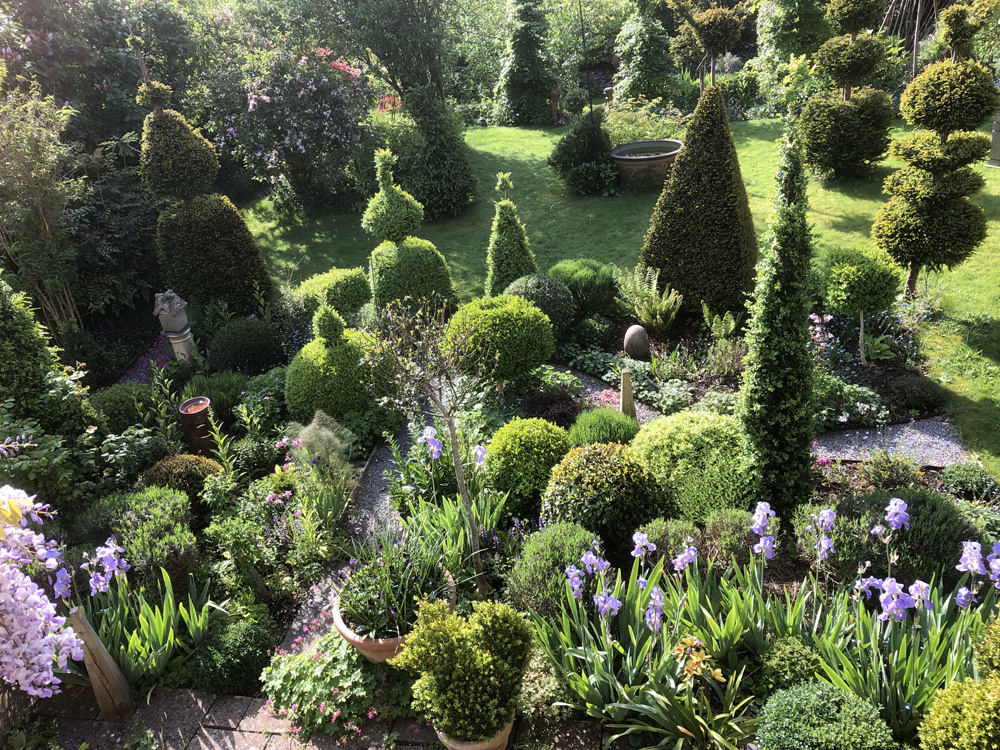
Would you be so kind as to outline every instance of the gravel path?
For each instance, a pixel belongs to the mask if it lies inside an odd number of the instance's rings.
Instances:
[[[827,433],[817,437],[814,452],[817,456],[849,460],[863,460],[869,457],[873,451],[883,449],[891,453],[909,456],[924,466],[932,468],[940,468],[970,459],[970,455],[962,442],[954,425],[937,416],[904,424],[870,429],[861,429]]]

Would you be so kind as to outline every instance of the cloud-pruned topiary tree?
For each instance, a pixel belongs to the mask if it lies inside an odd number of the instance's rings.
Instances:
[[[703,300],[713,312],[742,311],[745,297],[753,289],[757,247],[754,225],[721,91],[717,86],[707,87],[698,104],[687,131],[684,148],[680,151],[670,176],[656,204],[640,255],[641,263],[660,270],[659,283],[674,289],[691,303],[688,309],[699,309]]]
[[[158,252],[167,282],[179,295],[204,303],[215,301],[225,302],[231,311],[249,313],[254,309],[254,292],[271,293],[271,279],[258,246],[239,211],[223,194],[209,193],[220,166],[214,147],[176,111],[165,108],[171,94],[170,87],[158,82],[145,82],[140,87],[137,101],[153,109],[144,122],[140,160],[140,175],[150,190],[176,202],[161,213],[158,224],[157,239]]]
[[[524,225],[518,218],[516,206],[507,196],[507,191],[513,189],[509,173],[498,173],[497,191],[503,195],[503,199],[495,204],[496,208],[487,254],[487,275],[485,283],[485,295],[489,297],[503,293],[509,284],[523,276],[536,273],[538,269],[534,254],[530,248]]]
[[[906,292],[912,295],[921,268],[935,269],[958,266],[973,253],[986,236],[986,212],[969,197],[982,188],[985,180],[970,166],[990,153],[990,136],[975,131],[996,112],[1000,97],[992,72],[973,60],[957,59],[961,44],[953,49],[953,59],[931,64],[907,86],[901,98],[900,109],[907,121],[934,132],[916,131],[892,142],[891,154],[910,165],[888,176],[883,189],[892,197],[876,214],[871,233],[874,242],[908,270]],[[968,46],[964,33],[970,8],[954,6],[942,18],[948,35]]]
[[[866,87],[854,93],[855,88],[873,77],[885,57],[885,44],[881,38],[861,32],[869,28],[877,28],[884,11],[884,0],[835,0],[829,6],[828,15],[840,28],[844,35],[831,38],[819,47],[816,56],[816,69],[834,80],[841,91],[821,91],[808,101],[802,113],[799,128],[807,162],[822,172],[832,173],[838,177],[865,171],[884,157],[889,144],[889,128],[896,115],[887,92]]]
[[[768,502],[778,512],[792,509],[810,495],[812,464],[812,376],[814,365],[809,346],[808,316],[811,305],[808,279],[812,252],[810,230],[807,221],[807,183],[801,150],[788,133],[779,143],[779,163],[776,177],[777,187],[757,278],[746,341],[748,350],[738,415],[743,426],[744,450],[755,499]]]
[[[551,110],[548,102],[551,90],[557,88],[558,80],[547,68],[543,47],[548,29],[544,11],[539,0],[515,0],[513,9],[516,20],[502,60],[502,66],[496,89],[498,121],[504,124],[519,125],[536,125],[547,124],[551,119]]]

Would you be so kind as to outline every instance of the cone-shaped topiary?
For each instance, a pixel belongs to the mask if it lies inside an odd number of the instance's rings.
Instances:
[[[909,122],[932,129],[935,133],[912,133],[893,143],[893,155],[906,160],[911,166],[889,176],[883,186],[892,197],[876,214],[871,235],[877,246],[889,253],[896,262],[908,268],[906,293],[914,293],[921,268],[953,267],[965,261],[986,237],[985,211],[968,198],[983,186],[982,178],[967,167],[989,153],[990,139],[986,134],[973,132],[994,114],[1000,101],[1000,94],[990,72],[978,63],[964,60],[939,62],[929,66],[908,85],[901,98],[900,109]],[[965,23],[965,15],[952,13],[943,18],[946,26]],[[952,29],[953,33],[961,35],[961,29]]]
[[[518,217],[516,207],[507,197],[507,193],[513,186],[510,180],[510,173],[499,173],[496,189],[504,195],[503,199],[495,204],[496,208],[487,254],[487,275],[485,283],[485,293],[487,297],[503,293],[507,286],[520,277],[537,272],[538,266],[530,246],[524,226]]]
[[[218,194],[199,196],[161,212],[158,224],[157,239],[160,261],[169,286],[184,298],[201,302],[225,301],[231,311],[247,314],[253,311],[256,290],[268,294],[271,288],[271,279],[257,244],[239,211],[226,196]]]
[[[501,70],[496,89],[498,121],[504,124],[519,125],[541,125],[551,122],[551,110],[548,102],[551,90],[557,88],[558,81],[548,70],[542,53],[548,26],[544,11],[539,0],[515,0],[514,12],[516,19],[501,65]]]
[[[743,310],[745,295],[752,291],[757,253],[755,230],[721,91],[715,86],[706,89],[697,106],[687,131],[684,148],[680,150],[669,179],[657,202],[640,256],[641,263],[660,270],[659,282],[674,289],[692,303],[688,309],[698,309],[702,300],[715,312]]]
[[[155,193],[178,200],[187,200],[208,191],[214,183],[220,166],[214,147],[176,110],[164,110],[148,114],[144,124],[140,160],[140,173],[145,184]]]
[[[428,241],[413,237],[408,237],[397,244],[387,240],[374,249],[370,260],[371,287],[374,305],[380,308],[392,301],[406,300],[405,305],[415,311],[424,299],[435,300],[435,304],[453,306],[457,301],[457,295],[454,290],[449,267],[443,255]]]
[[[36,413],[42,396],[47,393],[46,375],[58,366],[54,351],[49,346],[42,328],[36,320],[32,312],[29,299],[25,294],[15,291],[0,277],[0,391],[5,399],[12,399],[14,403],[14,417],[25,418]]]
[[[748,350],[738,417],[742,423],[749,480],[756,500],[769,502],[777,512],[794,509],[810,493],[812,466],[812,373],[814,368],[807,317],[811,307],[809,273],[812,250],[807,220],[807,185],[801,150],[787,134],[779,143],[777,188],[757,278],[755,294],[746,338]]]
[[[423,208],[419,202],[393,183],[392,167],[396,160],[395,156],[387,150],[381,149],[375,155],[378,182],[380,189],[369,203],[362,217],[362,227],[370,234],[380,239],[395,243],[400,242],[419,228],[423,219]]]

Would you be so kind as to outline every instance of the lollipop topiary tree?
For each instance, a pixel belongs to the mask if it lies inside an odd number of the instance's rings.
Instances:
[[[538,268],[534,255],[530,248],[524,225],[518,218],[516,206],[507,196],[507,192],[513,188],[509,173],[498,173],[497,191],[503,195],[503,199],[495,204],[496,208],[487,254],[487,275],[485,283],[485,295],[488,297],[503,293],[509,284],[523,276],[536,273]]]
[[[823,172],[831,172],[838,177],[865,170],[883,157],[889,144],[889,128],[895,116],[890,97],[883,91],[865,87],[855,93],[853,89],[871,78],[885,58],[885,48],[881,39],[861,31],[868,28],[876,28],[881,21],[884,9],[884,0],[832,0],[828,14],[846,34],[827,40],[816,53],[816,70],[832,77],[840,91],[823,91],[809,99],[802,113],[799,128],[808,163]]]
[[[919,272],[924,266],[933,270],[962,264],[986,237],[986,212],[969,198],[984,186],[984,178],[970,166],[990,153],[990,136],[975,131],[996,112],[1000,97],[992,72],[973,60],[957,58],[971,36],[969,16],[972,11],[984,12],[977,7],[953,6],[942,16],[946,38],[953,39],[953,59],[932,64],[912,81],[902,94],[899,108],[908,122],[928,129],[911,133],[893,142],[890,153],[910,165],[888,176],[883,189],[892,197],[876,214],[871,233],[874,242],[907,269],[906,293],[914,293]]]

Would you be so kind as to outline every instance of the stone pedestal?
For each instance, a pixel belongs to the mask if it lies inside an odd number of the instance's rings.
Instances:
[[[1000,112],[998,112],[993,123],[992,134],[992,146],[988,161],[986,165],[988,167],[1000,168]]]

